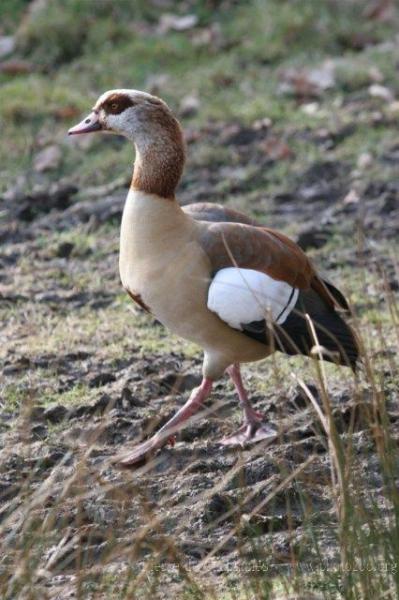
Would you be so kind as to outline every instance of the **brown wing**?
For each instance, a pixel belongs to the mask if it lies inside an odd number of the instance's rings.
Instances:
[[[305,290],[313,288],[332,308],[338,303],[316,272],[310,260],[297,244],[281,233],[264,227],[254,227],[250,225],[233,223],[204,223],[200,228],[200,243],[210,260],[212,270],[215,274],[220,269],[232,266],[257,270],[264,273],[277,280],[284,281],[294,287]]]
[[[184,212],[193,218],[198,221],[217,222],[223,222],[240,223],[256,226],[260,225],[256,221],[248,217],[244,214],[231,208],[224,207],[223,205],[204,202],[199,203],[195,203],[182,207]]]

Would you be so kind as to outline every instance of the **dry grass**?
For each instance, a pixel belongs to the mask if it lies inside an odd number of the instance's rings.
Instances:
[[[107,196],[124,187],[132,160],[132,149],[115,139],[93,139],[89,147],[71,146],[65,133],[104,89],[125,86],[150,89],[155,75],[161,83],[159,92],[177,112],[182,98],[193,93],[201,100],[198,114],[182,118],[190,140],[188,169],[180,190],[180,199],[225,201],[294,236],[304,226],[325,216],[331,231],[327,245],[309,254],[353,300],[355,328],[362,342],[363,367],[356,380],[345,371],[317,362],[276,356],[247,370],[257,408],[265,409],[280,433],[274,444],[233,452],[222,451],[216,440],[232,426],[236,401],[227,384],[216,385],[214,401],[182,435],[175,448],[162,450],[151,463],[135,471],[118,471],[112,463],[112,454],[158,427],[182,397],[158,383],[172,371],[188,376],[199,366],[197,350],[170,336],[123,300],[117,276],[117,232],[115,223],[64,225],[61,214],[34,223],[12,223],[16,233],[1,249],[2,279],[1,313],[0,358],[12,371],[0,383],[0,576],[0,597],[5,600],[124,600],[158,598],[237,600],[302,598],[306,599],[393,600],[399,596],[398,427],[398,355],[399,333],[395,209],[381,211],[397,175],[397,103],[370,95],[369,88],[377,80],[398,98],[397,9],[389,21],[368,19],[363,0],[269,1],[267,12],[263,2],[186,3],[198,18],[198,26],[187,32],[158,33],[159,3],[65,0],[26,18],[26,0],[2,0],[1,33],[17,33],[17,58],[30,62],[33,71],[24,75],[0,74],[0,114],[3,143],[0,148],[0,191],[13,188],[23,172],[22,194],[63,178],[81,188],[75,201]],[[344,170],[339,199],[293,203],[309,169],[325,162]],[[280,91],[288,70],[320,68],[328,58],[336,65],[336,86],[308,97],[300,90]],[[33,163],[39,149],[55,142],[63,152],[60,166],[46,175],[34,173]],[[104,387],[91,387],[90,378],[104,370],[117,378]],[[7,240],[9,201],[0,199],[1,235]],[[276,144],[293,152],[287,159],[271,158],[264,153]],[[267,116],[272,123],[260,141],[253,122]],[[230,141],[243,130],[254,138],[247,146]],[[59,248],[63,242],[74,244],[69,260],[59,258]],[[359,203],[345,206],[343,198],[352,189],[359,191]],[[368,152],[370,165],[361,169],[358,159]],[[39,299],[44,292],[60,296],[57,301]],[[74,416],[69,420],[56,413],[62,408]],[[363,194],[369,184],[378,190]]]
[[[280,473],[248,489],[244,477],[239,488],[238,502],[225,507],[216,518],[209,518],[206,527],[210,532],[228,519],[229,526],[215,545],[201,547],[198,539],[197,560],[188,552],[187,525],[191,510],[199,514],[208,508],[210,500],[228,488],[257,457],[265,457],[265,447],[261,444],[238,455],[232,467],[224,471],[216,485],[194,493],[181,502],[177,520],[169,518],[174,501],[170,492],[154,503],[152,489],[154,480],[165,474],[165,465],[158,456],[137,471],[119,473],[107,457],[99,454],[98,442],[113,416],[111,405],[83,442],[62,456],[26,457],[31,470],[14,490],[9,490],[1,514],[1,564],[0,587],[2,598],[67,598],[72,589],[77,598],[137,598],[164,597],[164,589],[185,598],[284,598],[296,593],[308,598],[312,589],[319,598],[396,598],[398,590],[398,530],[397,451],[398,431],[393,420],[398,413],[387,398],[384,381],[397,373],[397,357],[388,352],[385,331],[387,325],[395,335],[399,334],[398,307],[393,294],[388,289],[385,300],[392,320],[383,326],[376,322],[372,349],[362,333],[359,321],[356,331],[362,340],[362,373],[348,385],[351,413],[345,417],[344,431],[337,418],[334,401],[330,394],[329,370],[323,362],[314,361],[314,387],[309,387],[295,371],[291,375],[304,391],[307,405],[297,412],[313,413],[317,436],[328,453],[310,452],[297,462],[295,469],[287,470],[282,460]],[[268,535],[259,537],[259,529],[273,510],[276,498],[284,499],[288,537],[287,555],[264,545],[264,540],[273,541],[273,525]],[[321,474],[329,509],[318,519],[313,513],[312,485],[319,488],[318,478]],[[280,436],[282,444],[288,445],[298,416],[281,419]],[[28,439],[26,406],[13,434],[20,440]],[[292,508],[293,494],[299,503],[301,526],[306,542],[297,543],[298,512]],[[15,449],[9,446],[2,450],[1,461],[4,466],[16,459]],[[102,498],[103,515],[90,515],[90,505],[94,498]],[[228,565],[233,557],[238,558],[240,573],[229,573]],[[166,468],[167,477],[173,478],[176,465],[171,462]],[[374,358],[381,353],[389,357],[382,367]],[[191,471],[186,463],[187,477]]]

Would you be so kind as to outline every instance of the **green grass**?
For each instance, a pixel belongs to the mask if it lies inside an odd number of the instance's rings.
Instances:
[[[19,490],[7,502],[7,513],[0,525],[0,594],[5,598],[47,598],[47,586],[57,575],[67,576],[79,599],[148,598],[167,593],[189,600],[285,599],[294,594],[329,599],[361,600],[394,599],[398,593],[399,498],[393,483],[398,473],[396,438],[392,430],[389,411],[397,396],[397,356],[389,354],[399,338],[397,305],[382,288],[380,270],[352,260],[357,243],[351,221],[344,215],[331,225],[332,237],[322,249],[308,253],[348,295],[356,309],[356,326],[365,343],[366,371],[356,383],[351,375],[329,365],[322,368],[304,359],[275,357],[246,369],[255,393],[274,399],[289,439],[281,442],[281,453],[266,455],[277,473],[260,488],[267,506],[252,515],[244,474],[256,453],[219,475],[217,484],[238,509],[230,521],[243,568],[239,573],[220,574],[220,563],[229,564],[229,550],[198,572],[176,542],[185,532],[185,520],[191,512],[205,510],[213,489],[198,489],[194,474],[181,519],[174,525],[168,498],[162,498],[158,507],[155,483],[163,476],[162,470],[149,477],[113,474],[107,481],[86,460],[99,449],[95,444],[80,453],[67,473],[56,466],[45,474],[31,446],[4,449],[4,479],[15,467],[12,461],[16,452],[33,453]],[[32,170],[36,154],[47,142],[60,144],[63,155],[60,167],[45,176],[45,184],[64,178],[78,184],[81,199],[87,188],[126,177],[132,168],[133,148],[117,138],[94,137],[87,148],[65,137],[69,127],[86,113],[100,93],[115,86],[148,89],[155,76],[168,75],[159,92],[178,113],[182,97],[194,93],[200,98],[199,114],[183,119],[183,127],[201,133],[199,141],[189,146],[188,175],[193,190],[208,167],[242,169],[243,187],[231,193],[233,176],[220,176],[213,190],[231,205],[270,222],[278,217],[271,196],[294,189],[308,167],[325,160],[345,162],[351,171],[347,187],[397,179],[397,165],[382,161],[383,154],[397,143],[397,114],[387,102],[368,96],[377,69],[384,84],[397,96],[399,48],[392,42],[399,26],[397,13],[385,23],[367,18],[362,0],[277,0],[242,2],[172,4],[163,8],[148,2],[58,0],[28,17],[25,0],[2,0],[0,33],[17,33],[17,57],[31,62],[33,72],[23,75],[0,74],[0,193],[12,186],[19,175],[25,174],[27,191],[40,179]],[[113,369],[127,357],[198,357],[198,349],[168,333],[130,303],[110,269],[117,270],[118,228],[106,225],[92,233],[86,226],[36,237],[32,254],[20,251],[14,286],[30,300],[1,304],[1,359],[15,355],[29,358],[86,349],[103,368]],[[0,383],[1,408],[9,412],[34,404],[71,406],[96,400],[108,388],[92,389],[82,380],[63,392],[56,368],[35,368]],[[271,134],[287,143],[294,155],[260,168],[255,159],[244,159],[232,146],[217,147],[210,125],[250,125],[266,116],[272,120]],[[280,91],[286,69],[311,69],[329,59],[336,61],[336,85],[318,98],[300,98]],[[329,452],[315,458],[316,475],[306,468],[291,474],[287,457],[301,451],[295,427],[299,418],[312,418],[317,439]],[[35,302],[34,294],[44,291],[101,293],[105,287],[112,301],[99,309]],[[335,391],[347,389],[365,424],[361,433],[335,419]],[[285,412],[291,388],[310,381],[316,384],[323,400],[319,414],[307,389],[304,416]],[[160,12],[185,12],[196,13],[199,23],[192,31],[158,34]],[[107,550],[97,564],[86,568],[84,552],[87,535],[104,534]],[[266,545],[260,533],[277,506],[288,521],[289,548],[279,548],[278,518],[271,519]],[[354,123],[354,131],[329,150],[315,141],[321,129],[337,132]],[[85,529],[84,514],[99,501],[116,503],[104,522],[96,515],[91,528]],[[396,242],[380,239],[371,250],[377,266],[389,255],[395,265]],[[78,531],[73,567],[62,553],[73,537],[71,530]],[[359,156],[367,151],[375,158],[372,167],[354,172]],[[66,427],[49,425],[50,447],[55,447]],[[70,259],[64,263],[57,258],[60,243],[73,243]],[[195,37],[214,26],[215,42],[195,43]],[[362,49],[354,47],[353,32],[372,41]],[[266,570],[244,572],[250,558]],[[293,221],[285,230],[293,235],[306,224]],[[378,484],[368,479],[377,463]],[[299,535],[294,525],[296,514],[303,520]],[[223,384],[216,391],[220,397],[231,393]],[[316,113],[303,109],[316,102]],[[335,426],[342,426],[344,433],[337,437]],[[331,555],[325,555],[325,533]],[[329,505],[319,511],[320,498]],[[38,509],[46,506],[46,519]]]
[[[117,87],[146,88],[149,76],[167,73],[168,78],[161,91],[164,98],[176,109],[182,97],[195,91],[201,99],[201,108],[198,115],[190,119],[190,125],[204,126],[209,119],[238,120],[249,123],[266,115],[283,128],[326,126],[333,115],[332,108],[341,95],[341,88],[366,89],[370,83],[369,64],[376,65],[392,86],[397,87],[394,71],[395,57],[388,51],[367,50],[359,55],[345,47],[344,39],[350,35],[352,20],[356,14],[357,33],[372,34],[374,42],[382,41],[395,32],[395,22],[377,23],[359,17],[360,2],[341,3],[338,12],[331,0],[302,2],[255,1],[248,5],[212,12],[201,3],[195,8],[201,26],[208,27],[216,20],[221,30],[221,45],[192,45],[191,32],[158,34],[156,25],[159,14],[155,8],[141,2],[82,2],[78,0],[63,0],[35,13],[32,17],[25,19],[17,34],[19,53],[31,61],[36,72],[28,76],[0,76],[0,117],[6,142],[0,149],[0,186],[4,187],[22,169],[29,169],[37,149],[36,136],[41,132],[64,143],[63,175],[75,176],[79,166],[79,179],[90,185],[109,181],[110,174],[124,174],[131,163],[131,153],[126,144],[118,154],[97,141],[81,161],[82,152],[64,139],[68,127],[89,109],[96,97],[106,89]],[[326,95],[325,117],[316,121],[298,109],[295,101],[278,93],[279,74],[288,67],[317,65],[327,57],[338,54],[340,58],[337,67],[338,87]],[[19,14],[23,3],[8,2],[3,12],[12,20]],[[75,119],[62,117],[69,112],[75,112]],[[349,139],[342,144],[344,152]]]

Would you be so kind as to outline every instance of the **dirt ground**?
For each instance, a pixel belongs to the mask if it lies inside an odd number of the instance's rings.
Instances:
[[[202,581],[205,571],[214,583],[227,578],[232,586],[238,585],[254,557],[254,546],[272,576],[294,559],[312,565],[322,556],[327,565],[337,560],[337,547],[331,539],[335,518],[331,495],[329,447],[314,412],[297,384],[283,385],[278,377],[264,383],[264,392],[257,392],[257,383],[265,378],[262,365],[251,367],[249,379],[255,404],[281,433],[275,443],[242,451],[224,449],[217,441],[238,422],[237,399],[227,383],[220,382],[206,408],[210,413],[181,434],[175,447],[162,450],[151,469],[120,473],[110,462],[114,454],[162,424],[186,398],[189,390],[200,382],[200,353],[188,358],[181,347],[171,351],[143,349],[128,338],[135,324],[130,320],[132,309],[141,327],[154,327],[161,337],[169,335],[157,324],[121,299],[117,273],[117,225],[126,189],[90,200],[73,201],[74,188],[68,185],[22,199],[11,208],[3,200],[3,208],[8,214],[1,231],[3,242],[2,304],[9,309],[1,338],[7,349],[1,376],[25,398],[22,408],[10,399],[1,414],[1,446],[5,451],[1,469],[1,495],[5,520],[12,506],[15,516],[7,519],[7,535],[25,534],[18,506],[23,510],[25,497],[42,499],[34,509],[35,521],[52,520],[42,557],[38,558],[50,597],[67,598],[78,559],[84,569],[103,563],[110,574],[129,566],[132,553],[138,565],[147,563],[154,546],[163,558],[158,576],[177,586],[181,577],[174,552],[192,569],[206,561],[198,575]],[[349,243],[323,259],[324,267],[333,274],[335,264],[357,265],[371,255],[365,249],[355,256],[350,241],[353,213],[359,210],[356,202],[343,202],[349,191],[347,166],[328,160],[314,165],[298,178],[299,186],[271,200],[273,223],[284,229],[292,221],[309,224],[298,239],[306,247],[322,247],[328,239],[330,223]],[[368,243],[397,239],[399,228],[399,187],[394,179],[383,184],[376,181],[363,193],[361,217],[368,232]],[[368,477],[369,491],[378,503],[381,476],[360,410],[355,416],[353,439],[357,469]],[[339,431],[346,435],[353,412],[353,383],[345,368],[330,389]],[[42,242],[48,235],[79,227],[94,237],[104,256],[93,265],[93,251],[75,255],[73,242],[61,242],[55,247]],[[114,315],[123,320],[124,342],[121,351],[107,360],[108,332],[112,330]],[[52,277],[54,271],[92,278],[87,289],[73,289]],[[99,327],[81,342],[74,330],[88,310],[95,317]],[[389,415],[398,435],[397,383],[388,389]],[[64,351],[48,351],[49,339],[60,326],[65,334]],[[295,483],[266,501],[267,495],[297,469],[301,469]],[[309,526],[325,528],[316,551],[309,539]],[[392,289],[398,289],[389,256],[382,262]],[[247,142],[236,146],[241,154],[252,152],[253,141],[244,129]],[[138,536],[141,529],[147,529],[143,541],[131,549],[129,531]],[[34,351],[23,340],[33,332],[39,337]],[[245,516],[261,502],[266,503],[244,527]],[[221,172],[209,173],[208,190]],[[357,308],[359,312],[371,300],[363,296]],[[395,346],[386,347],[386,357],[394,356]],[[299,203],[297,198],[312,193],[315,197]],[[67,401],[52,401],[56,393]],[[109,244],[115,246],[112,252],[102,249]],[[279,354],[277,364],[289,360]],[[65,323],[73,312],[77,320]],[[182,198],[188,200],[189,193],[183,189]],[[41,494],[38,490],[51,477]],[[308,377],[313,392],[319,393]],[[47,376],[51,376],[51,395]],[[82,555],[77,558],[79,543]],[[112,345],[119,343],[111,336]]]
[[[1,379],[0,418],[0,528],[4,546],[0,564],[0,581],[7,598],[78,598],[157,597],[200,598],[205,589],[219,598],[268,597],[265,571],[273,580],[299,572],[310,579],[307,598],[336,597],[334,570],[340,559],[336,487],[331,481],[331,457],[328,439],[299,381],[305,381],[318,403],[323,404],[316,369],[311,361],[278,355],[243,370],[255,405],[279,431],[278,438],[267,446],[261,444],[244,450],[223,448],[218,441],[240,423],[237,399],[229,381],[219,381],[199,420],[180,434],[175,446],[161,450],[152,464],[133,471],[119,470],[111,461],[115,455],[162,425],[187,398],[190,390],[200,381],[201,357],[199,350],[171,336],[159,323],[132,304],[121,288],[118,273],[118,239],[120,219],[131,171],[105,182],[84,182],[77,163],[73,172],[24,172],[8,179],[0,198],[0,363]],[[309,126],[291,120],[287,125],[233,118],[185,122],[189,160],[178,194],[180,202],[217,201],[248,212],[261,222],[284,231],[308,251],[319,268],[350,297],[356,326],[363,336],[393,443],[399,440],[397,330],[399,207],[399,147],[396,137],[399,109],[394,98],[384,99],[364,88],[347,86],[338,108],[339,122]],[[369,377],[361,373],[357,382],[346,369],[327,366],[328,391],[336,427],[345,444],[350,438],[351,466],[358,486],[355,493],[383,519],[391,518],[393,507],[387,502],[377,444],[369,429],[374,393]],[[323,100],[299,96],[294,111],[312,113]],[[97,145],[110,144],[116,156],[124,151],[124,140],[103,138]],[[366,117],[368,134],[378,144],[370,149],[362,146]],[[73,150],[83,164],[92,141]],[[322,575],[330,570],[331,595]],[[399,56],[397,37],[391,54]],[[253,592],[240,595],[245,586]]]

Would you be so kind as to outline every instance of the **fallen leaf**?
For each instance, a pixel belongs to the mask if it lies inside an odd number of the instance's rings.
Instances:
[[[233,76],[224,74],[225,73],[218,72],[214,73],[211,77],[212,82],[216,85],[222,87],[227,87],[231,86],[235,83],[235,79]]]
[[[34,68],[32,64],[26,61],[17,59],[9,59],[11,60],[0,62],[0,72],[9,75],[17,75],[30,73],[34,71]]]
[[[281,93],[287,95],[291,95],[301,99],[318,98],[320,95],[320,90],[312,83],[309,80],[303,72],[291,72],[284,74],[284,79],[279,88]]]
[[[71,105],[67,105],[55,109],[53,112],[54,117],[61,120],[68,119],[70,119],[79,115],[80,114],[80,110],[75,106]]]
[[[364,14],[365,17],[371,20],[376,20],[381,22],[385,22],[391,19],[394,15],[394,5],[392,0],[375,0],[371,5],[366,7]]]
[[[326,90],[335,86],[335,63],[331,60],[327,60],[318,67],[313,69],[295,69],[291,68],[284,71],[281,76],[282,82],[280,89],[283,93],[290,94],[300,98],[317,98]]]
[[[291,158],[295,155],[293,151],[284,140],[279,139],[275,137],[271,137],[263,142],[261,142],[259,146],[268,157],[273,160],[286,160]]]

